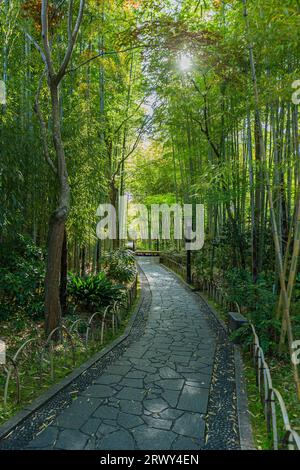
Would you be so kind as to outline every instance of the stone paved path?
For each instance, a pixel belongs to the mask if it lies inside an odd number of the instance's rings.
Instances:
[[[147,325],[143,335],[136,341],[85,390],[79,396],[69,407],[62,411],[54,423],[36,437],[27,448],[50,449],[124,449],[128,450],[135,449],[152,450],[156,449],[191,450],[203,448],[205,440],[205,421],[208,405],[210,386],[217,340],[214,333],[201,313],[198,300],[171,274],[161,266],[145,261],[142,266],[151,287],[152,299]]]

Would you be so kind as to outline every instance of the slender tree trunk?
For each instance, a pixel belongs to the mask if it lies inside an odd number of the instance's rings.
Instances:
[[[50,84],[52,111],[52,135],[55,149],[58,159],[59,197],[59,205],[52,216],[49,225],[47,264],[45,282],[45,329],[47,336],[54,329],[60,325],[61,321],[60,286],[60,282],[61,262],[66,220],[68,215],[70,204],[70,190],[66,165],[65,155],[61,132],[61,127],[59,105],[59,94],[58,85],[52,82]]]
[[[48,335],[61,324],[60,284],[60,275],[61,265],[62,249],[65,227],[65,218],[60,216],[59,213],[54,213],[50,220],[48,238],[48,251],[45,284],[45,308],[46,318],[45,316],[46,323],[45,327],[46,335]]]
[[[99,272],[101,268],[100,262],[101,250],[101,242],[98,238],[97,242],[96,251],[96,273],[100,273]]]
[[[48,251],[45,282],[45,331],[47,335],[60,326],[61,320],[60,285],[62,252],[64,239],[66,220],[68,216],[70,205],[70,189],[68,181],[68,177],[65,154],[61,131],[61,119],[59,95],[59,86],[66,73],[67,68],[70,62],[80,27],[82,22],[85,0],[80,0],[77,18],[73,27],[73,16],[74,2],[69,0],[68,17],[67,23],[68,45],[57,72],[55,70],[49,38],[49,17],[48,0],[42,0],[41,9],[41,25],[42,47],[33,39],[31,38],[41,55],[45,68],[48,86],[51,98],[52,130],[52,135],[57,161],[57,166],[50,160],[47,148],[47,142],[45,142],[46,152],[48,155],[47,161],[51,163],[52,169],[55,173],[58,185],[58,205],[50,220],[48,238]],[[59,336],[60,335],[56,335],[56,340]]]
[[[85,275],[85,268],[86,254],[86,250],[85,246],[82,246],[80,251],[81,253],[81,260],[80,275],[83,276]]]
[[[63,316],[67,314],[67,285],[68,263],[68,258],[67,237],[67,233],[65,229],[64,234],[64,236],[62,248],[61,267],[60,282],[60,298],[61,308],[62,314]]]

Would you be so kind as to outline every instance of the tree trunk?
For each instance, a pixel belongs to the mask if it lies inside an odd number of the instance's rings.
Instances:
[[[60,283],[60,299],[62,315],[63,316],[67,314],[67,284],[68,262],[68,257],[67,238],[67,234],[65,229],[64,232],[64,236],[62,248],[61,264]]]
[[[98,274],[101,268],[100,260],[101,252],[101,242],[98,238],[97,242],[96,251],[96,273]]]
[[[81,251],[81,268],[80,273],[81,271],[81,276],[84,276],[85,274],[86,255],[86,250],[85,246],[82,246]]]
[[[58,85],[49,78],[50,84],[52,111],[52,135],[58,162],[59,196],[59,206],[51,218],[49,226],[48,243],[47,265],[45,281],[45,329],[46,335],[50,334],[52,330],[60,326],[61,321],[60,286],[61,262],[66,220],[68,215],[70,203],[70,190],[66,165],[64,148],[61,133],[61,127],[59,105],[59,94]]]
[[[52,216],[49,223],[48,246],[48,251],[45,284],[45,331],[47,336],[56,328],[61,325],[61,314],[60,291],[60,280],[61,266],[62,250],[65,227],[65,216],[59,212],[57,210]],[[59,334],[54,336],[58,338]]]

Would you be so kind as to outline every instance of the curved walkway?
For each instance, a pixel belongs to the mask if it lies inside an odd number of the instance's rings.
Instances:
[[[145,261],[141,265],[150,285],[152,296],[146,324],[143,333],[130,344],[87,388],[80,392],[78,399],[60,413],[52,424],[26,446],[31,449],[98,449],[189,450],[209,448],[210,432],[214,432],[212,448],[238,448],[238,441],[235,420],[234,385],[232,376],[223,377],[220,384],[214,374],[220,375],[218,368],[224,373],[224,364],[220,363],[220,351],[224,346],[225,339],[210,320],[207,308],[198,296],[185,287],[176,277],[160,265]],[[222,432],[219,442],[215,435],[218,429]]]

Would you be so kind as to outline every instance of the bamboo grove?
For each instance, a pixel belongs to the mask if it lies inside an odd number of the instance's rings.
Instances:
[[[29,235],[38,246],[48,246],[45,303],[48,332],[58,323],[61,313],[61,289],[67,268],[75,272],[99,269],[101,253],[109,247],[96,240],[96,211],[99,203],[109,201],[117,206],[119,196],[129,192],[134,199],[144,203],[158,202],[203,203],[205,207],[206,242],[204,250],[194,255],[194,269],[232,288],[237,276],[251,284],[256,321],[265,322],[265,330],[272,339],[274,353],[292,355],[294,341],[300,338],[298,261],[300,245],[299,134],[299,113],[296,81],[300,80],[299,57],[300,5],[298,0],[166,1],[163,6],[156,0],[141,1],[102,0],[65,2],[40,0],[3,0],[1,4],[1,76],[6,86],[7,102],[1,109],[0,145],[1,243],[6,244],[20,233]],[[164,249],[181,251],[176,241],[160,244]],[[293,372],[299,398],[300,390],[297,367],[294,363]],[[261,287],[267,292],[263,308],[260,304]]]

